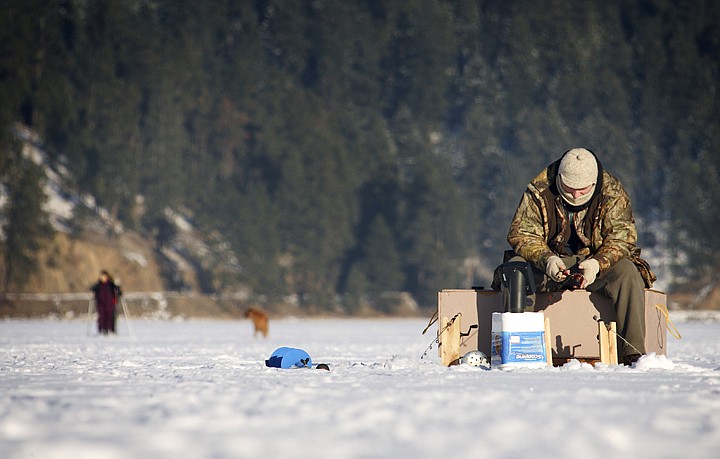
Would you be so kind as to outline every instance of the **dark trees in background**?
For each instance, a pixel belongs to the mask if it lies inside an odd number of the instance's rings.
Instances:
[[[17,154],[9,154],[6,149],[6,155],[0,163],[3,172],[0,176],[4,185],[3,196],[7,200],[2,212],[2,225],[1,229],[3,237],[0,247],[0,259],[3,263],[0,267],[0,294],[5,295],[12,288],[19,288],[24,284],[38,267],[36,255],[42,245],[52,237],[53,231],[47,216],[42,207],[46,200],[46,196],[42,188],[45,178],[44,169]]]
[[[204,288],[233,290],[243,285],[259,295],[297,294],[302,301],[329,308],[339,294],[407,290],[428,307],[439,288],[467,286],[466,259],[480,259],[488,267],[500,262],[508,223],[524,186],[539,169],[570,147],[587,146],[627,185],[634,201],[643,246],[665,243],[690,260],[693,274],[712,273],[720,243],[709,228],[717,228],[720,35],[720,6],[712,0],[621,2],[374,1],[135,1],[119,0],[51,2],[4,0],[0,13],[0,119],[6,140],[9,126],[20,121],[39,133],[52,160],[65,164],[81,189],[92,193],[127,226],[162,236],[168,209],[184,208],[210,239],[220,233],[237,256],[238,270],[209,273]],[[144,196],[143,214],[138,217],[137,195]]]

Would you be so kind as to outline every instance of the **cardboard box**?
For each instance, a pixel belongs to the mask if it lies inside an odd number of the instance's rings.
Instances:
[[[472,290],[457,290],[451,289],[438,292],[438,318],[446,317],[450,319],[460,312],[460,352],[461,356],[472,350],[478,350],[484,353],[489,359],[491,354],[491,338],[492,312],[504,312],[502,295],[494,291]]]
[[[553,359],[559,361],[575,358],[587,360],[599,360],[598,326],[594,316],[608,323],[616,320],[614,308],[607,298],[597,293],[592,294],[583,290],[537,294],[534,310],[544,312],[546,317],[550,318],[550,335]],[[502,293],[493,291],[448,289],[438,293],[438,313],[440,318],[445,317],[452,318],[455,314],[460,313],[461,327],[460,356],[471,350],[478,350],[490,357],[492,312],[504,312]],[[647,353],[654,352],[660,355],[667,355],[667,325],[665,317],[658,307],[667,307],[667,297],[665,293],[654,290],[645,290],[645,309],[646,331],[645,345]]]

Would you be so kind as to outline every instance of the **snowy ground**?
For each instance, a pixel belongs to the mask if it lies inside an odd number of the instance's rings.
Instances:
[[[669,357],[645,357],[635,368],[590,366],[572,362],[563,367],[536,370],[486,371],[472,367],[440,367],[435,346],[425,359],[419,359],[433,337],[419,334],[426,323],[420,320],[285,320],[272,322],[270,339],[252,338],[249,322],[159,321],[132,321],[130,331],[122,321],[119,337],[88,336],[85,321],[0,321],[0,459],[228,458],[554,458],[720,458],[720,320],[693,321],[673,316],[683,338],[679,342],[669,337]],[[264,360],[279,346],[299,347],[309,352],[315,363],[329,363],[332,371],[303,369],[283,370],[264,367]]]

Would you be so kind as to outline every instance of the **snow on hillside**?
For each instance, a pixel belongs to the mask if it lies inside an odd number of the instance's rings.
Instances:
[[[48,214],[50,222],[56,231],[67,233],[71,232],[72,222],[79,208],[89,209],[95,221],[84,223],[98,232],[105,233],[122,234],[125,230],[121,222],[114,218],[107,209],[98,204],[94,196],[67,188],[67,183],[72,183],[71,174],[59,161],[51,164],[43,148],[42,141],[34,131],[20,124],[16,124],[13,129],[13,133],[22,143],[22,151],[23,157],[43,167],[47,178],[44,189],[47,199],[42,209]],[[240,268],[238,259],[225,240],[218,233],[207,237],[198,233],[188,215],[189,211],[166,208],[164,212],[167,221],[175,227],[176,234],[172,241],[165,241],[161,251],[167,263],[172,264],[172,271],[185,273],[179,277],[193,280],[197,264],[207,269],[220,265],[231,271],[238,271]],[[143,267],[147,265],[147,260],[137,253],[129,252],[124,254],[127,258],[136,262]],[[0,210],[7,199],[0,185]],[[135,200],[142,209],[144,201],[143,196],[138,195]]]
[[[51,223],[56,231],[69,232],[69,224],[78,206],[84,206],[94,211],[99,219],[106,225],[119,232],[123,231],[120,223],[112,220],[107,209],[97,206],[95,199],[91,195],[72,192],[66,189],[65,182],[71,177],[69,172],[61,163],[51,165],[43,148],[41,140],[35,132],[20,124],[14,124],[13,133],[22,143],[22,153],[23,157],[44,168],[47,179],[43,190],[47,199],[42,209],[48,214]]]
[[[125,322],[120,321],[120,336],[97,337],[85,321],[0,321],[0,454],[3,459],[45,458],[102,459],[147,458],[426,458],[634,458],[717,458],[720,450],[720,323],[716,314],[697,321],[686,315],[675,321],[683,339],[669,341],[669,356],[647,356],[634,367],[591,366],[574,361],[559,368],[486,370],[468,366],[441,367],[435,347],[424,359],[420,357],[432,338],[420,333],[426,323],[420,320],[284,320],[271,322],[269,339],[254,339],[247,321],[131,321],[132,337]],[[315,363],[328,363],[332,370],[267,368],[263,362],[279,346],[299,347],[309,352]]]

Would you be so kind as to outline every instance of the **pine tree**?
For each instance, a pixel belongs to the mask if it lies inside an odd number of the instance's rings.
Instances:
[[[6,184],[7,192],[7,202],[3,210],[4,216],[4,223],[2,229],[4,239],[2,248],[3,264],[2,293],[6,293],[11,289],[21,288],[38,267],[36,256],[45,241],[51,238],[53,231],[46,214],[42,208],[46,198],[42,188],[45,178],[43,168],[17,155],[12,158],[3,178]]]

